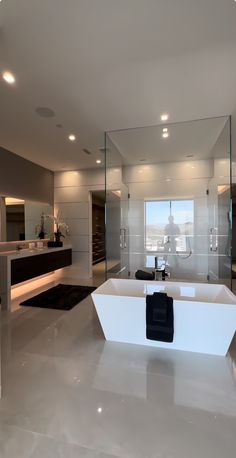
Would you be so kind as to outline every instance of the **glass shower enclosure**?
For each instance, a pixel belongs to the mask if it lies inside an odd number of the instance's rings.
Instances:
[[[152,272],[156,266],[165,265],[170,280],[198,282],[223,283],[231,288],[232,275],[231,252],[232,217],[231,204],[232,167],[231,154],[231,117],[219,117],[215,118],[108,132],[105,135],[106,179],[106,239],[107,277],[135,278],[135,272],[139,269]]]

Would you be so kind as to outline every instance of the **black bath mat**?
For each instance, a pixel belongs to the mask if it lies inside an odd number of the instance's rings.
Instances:
[[[37,295],[21,303],[20,305],[34,307],[47,308],[51,309],[64,310],[70,310],[76,305],[84,299],[96,289],[95,287],[85,286],[60,284],[54,287],[53,287],[48,290]]]

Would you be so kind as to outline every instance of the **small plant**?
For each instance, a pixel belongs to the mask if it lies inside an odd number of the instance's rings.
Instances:
[[[54,223],[54,233],[56,241],[60,241],[60,238],[65,236],[64,234],[68,235],[69,233],[69,227],[65,222],[61,221],[61,214],[60,210],[58,210],[55,216],[51,215],[47,215],[47,217],[52,219]]]

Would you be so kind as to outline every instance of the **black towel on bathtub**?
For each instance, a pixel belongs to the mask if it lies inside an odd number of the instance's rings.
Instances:
[[[137,270],[135,274],[135,278],[139,280],[154,280],[155,278],[155,273],[153,272],[151,273],[146,271],[138,270]]]
[[[147,339],[151,340],[167,342],[173,342],[174,332],[174,321],[173,302],[173,298],[166,295],[166,293],[155,293],[152,295],[146,295],[146,335]]]

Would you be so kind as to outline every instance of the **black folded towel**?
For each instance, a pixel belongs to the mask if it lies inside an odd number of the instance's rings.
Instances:
[[[155,274],[153,271],[152,273],[140,270],[137,270],[135,274],[135,278],[139,280],[154,280],[155,278]]]
[[[146,295],[146,335],[147,339],[152,340],[167,342],[173,342],[174,332],[174,323],[173,302],[173,298],[166,295],[166,293],[155,293],[152,295]]]

